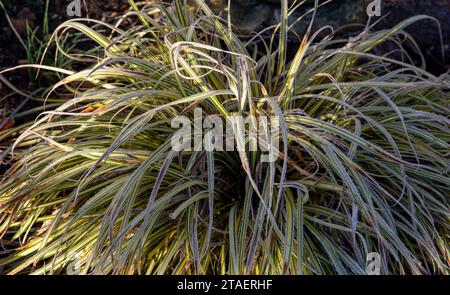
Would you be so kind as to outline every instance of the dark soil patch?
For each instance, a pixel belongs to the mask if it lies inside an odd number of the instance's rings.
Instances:
[[[45,15],[46,0],[29,0],[19,1],[7,0],[3,2],[10,18],[13,27],[26,43],[28,33],[27,30],[27,24],[35,32],[37,37],[41,40],[45,38],[43,31]],[[29,63],[26,52],[7,20],[4,11],[0,11],[0,70],[23,64]],[[96,1],[91,0],[82,2],[82,17],[87,17],[104,21],[114,17],[125,11],[129,8],[128,1],[124,0]],[[36,102],[30,101],[23,105],[24,98],[12,92],[10,88],[0,81],[0,124],[14,112],[22,111],[37,105]],[[50,86],[53,81],[48,81],[48,77],[41,76],[36,79],[26,70],[18,70],[13,73],[6,75],[9,82],[21,91],[29,93],[40,86]],[[65,21],[71,18],[67,13],[67,5],[72,1],[66,0],[50,0],[48,13],[49,33],[51,34],[56,27]],[[21,122],[15,122],[11,121],[4,124],[0,129],[8,127]]]

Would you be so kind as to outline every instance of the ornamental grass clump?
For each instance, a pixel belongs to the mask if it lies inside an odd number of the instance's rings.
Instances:
[[[389,30],[372,32],[368,29],[351,39],[338,39],[331,28],[306,32],[292,59],[287,58],[290,49],[287,1],[282,1],[283,15],[280,25],[271,28],[272,36],[257,33],[245,38],[234,35],[230,22],[213,14],[202,0],[196,0],[196,9],[187,9],[183,0],[169,4],[138,5],[130,0],[132,9],[115,25],[83,19],[68,20],[52,35],[60,53],[74,62],[65,69],[35,64],[27,66],[57,72],[63,77],[46,96],[49,101],[63,93],[68,98],[56,108],[42,112],[35,121],[0,133],[0,140],[11,143],[6,152],[15,160],[0,182],[0,230],[3,247],[0,265],[6,273],[61,274],[73,269],[82,274],[366,274],[366,258],[370,252],[379,253],[381,274],[449,274],[449,113],[450,78],[448,74],[435,76],[410,61],[407,52],[399,45],[400,59],[375,55],[372,50],[388,41],[398,44],[405,39],[412,41],[403,28],[428,17],[418,15]],[[261,161],[262,152],[249,150],[221,151],[207,149],[175,151],[170,143],[177,129],[170,123],[180,115],[193,119],[198,107],[206,115],[217,115],[226,122],[235,115],[252,116],[257,122],[263,115],[279,118],[279,153],[275,161]],[[75,32],[81,33],[80,42],[90,39],[96,43],[90,49],[65,51],[61,42]],[[121,25],[127,19],[136,24],[125,29]],[[246,136],[235,141],[249,141]],[[12,69],[0,73],[6,76]]]

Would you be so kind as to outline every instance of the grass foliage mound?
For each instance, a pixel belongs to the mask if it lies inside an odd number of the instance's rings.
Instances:
[[[138,5],[131,1],[132,10],[115,25],[79,19],[67,21],[52,35],[60,53],[73,61],[65,68],[37,65],[27,66],[58,72],[62,80],[48,93],[47,100],[66,98],[57,108],[42,112],[35,121],[0,133],[0,141],[12,141],[7,152],[15,161],[0,182],[0,234],[3,247],[0,265],[8,273],[65,273],[69,266],[84,274],[366,274],[366,257],[371,251],[381,254],[381,273],[416,274],[449,273],[449,112],[450,78],[448,74],[437,77],[409,61],[409,55],[399,46],[400,60],[374,55],[373,49],[383,43],[411,39],[402,29],[426,16],[416,16],[387,31],[365,31],[351,39],[336,39],[331,28],[307,32],[293,58],[287,58],[289,29],[287,1],[283,1],[283,18],[278,26],[249,38],[239,37],[232,32],[232,25],[212,13],[202,0],[197,0],[197,8],[188,10],[183,0],[168,4]],[[280,121],[280,154],[275,162],[261,162],[261,152],[239,151],[173,151],[171,137],[177,130],[171,127],[171,120],[180,114],[192,118],[198,106],[207,115],[217,114],[226,122],[234,115],[277,116]],[[63,42],[76,37],[85,46],[66,49]],[[126,18],[140,23],[124,30],[121,25]]]

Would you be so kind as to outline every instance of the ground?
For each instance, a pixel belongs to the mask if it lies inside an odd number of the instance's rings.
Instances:
[[[46,40],[50,35],[44,35],[43,31],[45,14],[46,0],[31,0],[19,1],[7,0],[3,2],[11,21],[10,25],[6,17],[4,11],[0,10],[0,70],[14,66],[29,63],[30,61],[26,51],[11,26],[17,31],[26,44],[28,44],[27,39],[31,35],[27,28],[27,24],[36,35],[39,40]],[[112,18],[129,8],[127,0],[95,1],[86,1],[87,8],[83,5],[83,16],[87,15],[91,18],[105,20]],[[3,119],[9,117],[12,112],[17,112],[33,106],[33,102],[27,102],[24,106],[22,103],[24,98],[15,94],[5,85],[0,80],[0,124],[2,124]],[[45,79],[45,77],[41,77],[37,80],[26,70],[19,70],[7,76],[8,80],[16,87],[26,92],[39,86],[45,82],[39,79]],[[60,24],[70,18],[66,12],[67,0],[50,0],[48,16],[50,33]],[[0,129],[9,128],[18,123],[9,119]],[[39,49],[34,47],[33,52]]]

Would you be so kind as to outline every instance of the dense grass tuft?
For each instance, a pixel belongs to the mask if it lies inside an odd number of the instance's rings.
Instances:
[[[7,273],[64,273],[75,261],[80,274],[361,274],[366,273],[366,255],[372,251],[381,254],[381,273],[416,274],[449,273],[449,113],[450,78],[448,74],[437,77],[410,63],[371,54],[373,48],[389,40],[396,42],[403,36],[403,27],[427,17],[416,16],[387,31],[364,32],[350,40],[335,39],[330,28],[307,33],[293,59],[287,60],[289,30],[285,15],[269,41],[257,34],[251,39],[237,38],[225,21],[215,17],[201,0],[197,0],[198,10],[187,11],[182,0],[172,4],[138,6],[130,0],[134,9],[122,18],[139,19],[140,25],[128,29],[99,23],[93,26],[84,19],[66,21],[53,35],[56,42],[77,30],[97,43],[86,55],[81,51],[61,52],[85,69],[80,71],[39,66],[42,70],[54,70],[65,76],[48,95],[50,99],[59,93],[72,93],[72,97],[54,110],[43,112],[34,123],[0,133],[0,140],[5,141],[20,135],[10,149],[16,161],[0,183],[0,228],[5,254],[0,263]],[[201,107],[206,115],[217,114],[227,121],[233,114],[278,116],[281,122],[280,157],[273,163],[260,162],[261,152],[173,152],[170,143],[174,130],[170,121],[180,113],[192,119],[195,107]],[[399,48],[406,61],[409,56]]]

